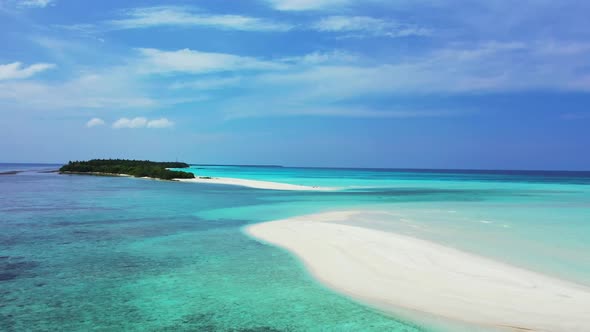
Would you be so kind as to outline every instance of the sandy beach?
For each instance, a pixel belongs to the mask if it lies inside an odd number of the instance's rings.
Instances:
[[[253,225],[247,228],[246,232],[256,238],[289,250],[301,259],[314,277],[327,286],[362,302],[400,317],[400,312],[407,311],[425,313],[454,321],[492,329],[522,331],[587,331],[590,324],[590,288],[419,239],[403,235],[362,227],[363,211],[344,211],[311,215]],[[336,222],[347,221],[347,225]]]
[[[172,181],[191,183],[203,183],[225,185],[239,186],[260,189],[290,191],[335,191],[341,188],[330,187],[308,186],[276,182],[234,178],[206,177],[197,177],[193,179],[173,179]],[[63,174],[86,175],[108,176],[133,177],[132,175],[124,174],[89,172],[80,173],[78,172],[62,172]],[[139,177],[143,179],[160,180],[150,177]]]
[[[296,191],[333,191],[338,190],[338,188],[326,187],[306,186],[275,182],[267,181],[251,180],[247,179],[211,177],[212,178],[198,177],[193,179],[176,179],[177,181],[195,183],[203,183],[227,185],[240,186],[259,189],[279,190]]]

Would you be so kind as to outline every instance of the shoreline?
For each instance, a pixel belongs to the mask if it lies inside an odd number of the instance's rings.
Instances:
[[[362,227],[362,218],[365,211],[337,211],[297,217],[252,225],[244,229],[247,234],[263,242],[284,248],[299,258],[315,278],[328,287],[375,308],[398,317],[405,312],[410,319],[422,316],[407,313],[423,313],[428,317],[440,317],[452,323],[465,324],[486,328],[514,331],[530,330],[535,331],[585,331],[590,324],[590,288],[577,284],[409,236]],[[355,221],[354,225],[336,223],[351,219]]]
[[[172,180],[149,177],[140,177],[128,174],[107,173],[97,172],[81,172],[61,171],[56,171],[61,175],[83,175],[109,177],[123,177],[139,179],[144,179],[158,181],[167,181],[172,182],[177,180],[175,179],[170,179]]]
[[[327,187],[309,186],[291,184],[278,182],[255,180],[234,178],[218,177],[197,177],[193,179],[175,179],[174,181],[193,183],[202,183],[237,186],[259,189],[291,191],[336,191],[340,188]]]
[[[58,171],[59,174],[74,175],[84,175],[101,176],[122,177],[133,177],[132,175],[126,174],[113,173],[93,172],[84,172],[64,171]]]
[[[171,180],[148,177],[138,177],[127,174],[106,173],[96,172],[77,172],[66,171],[58,173],[68,175],[83,175],[100,176],[123,177],[129,177],[162,181],[167,181],[189,183],[200,183],[226,185],[237,186],[259,189],[286,191],[336,191],[341,188],[330,187],[308,186],[291,184],[278,182],[254,180],[234,178],[216,177],[196,177],[192,179],[186,179],[176,178]]]

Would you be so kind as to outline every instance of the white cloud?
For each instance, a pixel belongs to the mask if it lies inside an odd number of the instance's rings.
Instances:
[[[23,65],[20,61],[7,64],[3,65],[0,64],[0,80],[21,79],[28,78],[38,73],[45,71],[49,69],[55,68],[54,64],[43,63],[39,63],[31,65],[27,67],[23,67]]]
[[[89,128],[99,126],[101,126],[105,124],[105,121],[99,118],[93,118],[87,122],[86,125]]]
[[[423,28],[405,24],[401,24],[394,21],[365,16],[331,16],[322,19],[312,25],[312,29],[323,32],[340,32],[349,33],[349,37],[360,37],[364,35],[395,37],[418,36],[426,36],[430,34],[430,30]]]
[[[54,2],[53,0],[19,0],[18,5],[22,7],[35,8],[44,8],[55,3]]]
[[[113,128],[119,129],[122,128],[142,128],[146,126],[148,122],[147,118],[141,117],[137,117],[132,119],[126,118],[121,118],[118,120],[113,124]]]
[[[288,24],[274,22],[259,18],[239,15],[218,15],[205,13],[197,11],[188,7],[162,6],[155,7],[135,8],[123,12],[123,17],[119,19],[108,21],[108,24],[117,29],[135,29],[162,26],[181,26],[185,27],[196,26],[213,27],[231,30],[254,31],[286,31],[293,27]]]
[[[156,49],[144,48],[139,50],[142,57],[140,61],[140,70],[145,73],[169,73],[178,72],[198,74],[212,72],[235,71],[261,70],[280,69],[282,65],[274,62],[259,60],[255,58],[222,53],[217,53],[203,52],[185,49],[174,51],[164,51]]]
[[[159,119],[148,121],[147,126],[147,128],[168,128],[174,126],[174,123],[166,118],[161,118]]]
[[[144,117],[138,117],[130,119],[124,117],[116,121],[112,126],[113,128],[117,129],[130,128],[134,129],[135,128],[168,128],[173,126],[174,124],[173,122],[165,118],[162,118],[153,120],[149,120]]]
[[[326,9],[338,6],[346,5],[352,2],[351,0],[266,0],[272,7],[278,10],[285,11],[294,11],[315,10]]]

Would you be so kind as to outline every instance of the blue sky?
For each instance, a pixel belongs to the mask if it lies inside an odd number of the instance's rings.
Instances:
[[[184,161],[199,163],[267,164],[306,166],[457,168],[590,170],[590,26],[587,18],[590,2],[531,0],[515,1],[365,0],[271,0],[150,2],[144,1],[0,0],[0,162],[53,162],[100,157],[117,157]]]

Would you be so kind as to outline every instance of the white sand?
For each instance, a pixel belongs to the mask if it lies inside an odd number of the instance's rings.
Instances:
[[[201,177],[197,177],[193,179],[173,179],[173,181],[197,183],[203,183],[227,185],[239,186],[252,188],[273,190],[294,191],[335,191],[341,189],[334,187],[327,187],[311,186],[297,185],[277,182],[232,178],[227,178],[213,177],[209,178]],[[83,173],[71,172],[63,172],[66,174],[81,174],[102,175],[126,177],[134,177],[131,175],[123,174],[92,172]],[[142,179],[161,180],[155,178],[147,177],[138,177]]]
[[[590,331],[590,288],[512,266],[423,240],[393,233],[334,223],[336,221],[362,219],[362,212],[347,211],[318,214],[253,225],[245,230],[252,236],[287,249],[301,258],[314,276],[329,287],[387,312],[398,314],[402,311],[416,311],[443,317],[451,320],[485,327],[519,331],[529,330],[540,331]]]
[[[261,189],[279,190],[296,191],[331,191],[338,190],[338,188],[324,187],[306,186],[275,182],[254,180],[233,178],[225,178],[215,177],[213,178],[206,178],[184,179],[175,179],[178,181],[184,182],[201,183],[218,184],[240,186]]]

